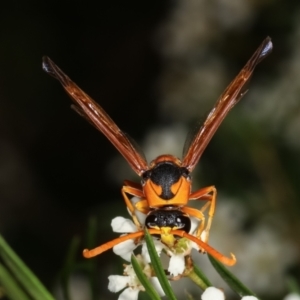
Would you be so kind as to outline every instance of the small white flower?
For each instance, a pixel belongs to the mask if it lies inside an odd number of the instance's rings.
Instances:
[[[191,228],[189,232],[190,234],[195,235],[196,231],[198,228],[201,221],[198,218],[190,216],[191,226]]]
[[[243,296],[241,300],[259,300],[257,297],[253,296],[244,296],[244,298]]]
[[[172,276],[176,277],[177,276],[183,274],[183,273],[185,269],[185,257],[190,254],[192,249],[195,245],[195,243],[194,243],[189,240],[185,238],[180,238],[177,242],[175,249],[170,249],[166,247],[165,249],[167,253],[170,257],[170,260],[168,270]]]
[[[125,241],[113,247],[113,252],[117,255],[121,257],[128,262],[131,261],[131,256],[138,245],[135,244],[134,240],[130,239],[130,240]]]
[[[165,296],[165,294],[161,286],[157,277],[150,277],[149,280],[154,288],[161,297]]]
[[[204,300],[224,300],[225,298],[224,292],[221,290],[214,287],[208,287],[201,296],[201,299]]]
[[[135,289],[129,286],[129,280],[128,276],[112,275],[108,277],[109,281],[108,289],[112,292],[116,293],[123,289],[123,288],[128,287],[119,295],[118,300],[123,300],[128,299],[137,300],[138,298],[139,289]]]
[[[171,249],[160,241],[154,238],[153,239],[153,243],[154,241],[155,248],[159,256],[160,256],[163,249],[170,258],[168,270],[170,274],[170,275],[175,277],[179,275],[184,274],[183,273],[185,269],[185,256],[189,254],[190,254],[192,247],[194,243],[193,243],[186,239],[182,239],[178,240],[178,244],[177,244],[175,249]],[[144,242],[143,244],[142,249],[142,255],[145,262],[149,263],[151,262],[147,246]]]
[[[300,300],[300,295],[295,293],[291,293],[289,294],[286,296],[285,296],[283,300]]]
[[[116,217],[112,220],[111,224],[113,231],[119,233],[130,233],[138,231],[136,226],[132,221],[132,220],[124,218],[125,217]]]
[[[138,300],[138,296],[139,290],[137,290],[133,289],[130,287],[126,289],[119,295],[118,300]]]
[[[143,243],[141,253],[143,258],[146,263],[151,263],[151,261],[148,250],[146,243]],[[154,238],[153,239],[154,245],[158,255],[160,256],[162,251],[165,247],[165,245],[158,240]]]
[[[112,292],[116,293],[123,289],[123,288],[127,287],[128,283],[129,283],[129,279],[127,276],[115,275],[111,275],[108,277],[109,281],[108,289]]]
[[[185,268],[185,255],[181,254],[174,254],[176,255],[172,255],[170,259],[168,271],[169,271],[170,275],[175,277],[182,274],[184,272]]]
[[[129,265],[125,267],[124,272],[125,276],[116,275],[112,275],[108,277],[109,281],[108,289],[112,292],[116,293],[125,288],[126,288],[119,296],[118,300],[123,300],[128,299],[137,300],[139,291],[143,291],[145,290],[143,286],[141,284],[136,276],[132,267],[132,265]]]
[[[146,291],[138,279],[133,269],[132,265],[126,265],[124,271],[124,276],[116,275],[112,275],[108,277],[109,281],[108,289],[112,292],[116,293],[120,291],[125,288],[127,288],[119,295],[118,300],[138,300],[138,293],[141,291]],[[139,255],[136,257],[139,263],[143,268],[143,272],[149,279],[153,286],[156,290],[160,296],[164,296],[164,293],[158,281],[157,277],[151,277],[151,269],[149,264],[145,264],[141,255]]]
[[[126,219],[122,217],[117,217],[112,220],[111,225],[114,232],[121,233],[132,233],[138,231],[137,227],[136,226],[130,219]],[[129,240],[123,242],[113,247],[113,252],[117,255],[121,256],[124,260],[129,261],[131,260],[131,256],[133,252],[133,250],[139,245],[136,245],[134,240],[133,239],[129,239]]]

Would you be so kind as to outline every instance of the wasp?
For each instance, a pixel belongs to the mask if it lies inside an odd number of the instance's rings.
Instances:
[[[144,228],[147,227],[152,235],[159,235],[162,242],[171,247],[176,241],[177,237],[184,237],[196,243],[202,251],[208,253],[226,265],[233,265],[236,260],[232,253],[230,258],[223,255],[208,245],[209,233],[215,212],[217,192],[215,186],[208,186],[192,192],[192,183],[191,174],[208,144],[223,120],[229,112],[247,92],[245,88],[256,66],[271,52],[273,47],[271,40],[268,36],[261,44],[243,68],[222,94],[206,118],[203,125],[194,130],[194,134],[188,136],[184,146],[182,160],[172,155],[160,155],[149,164],[128,135],[123,132],[100,106],[83,91],[47,57],[43,57],[43,70],[58,80],[75,103],[74,109],[105,135],[108,139],[124,157],[132,168],[141,178],[141,183],[139,184],[126,180],[121,190],[123,198],[135,224],[139,231],[119,237],[92,250],[84,250],[83,254],[87,259],[103,252],[126,240],[132,239],[139,240],[144,234]],[[188,201],[206,201],[205,205],[199,210],[188,206]],[[192,217],[200,221],[194,234],[190,234],[191,222]],[[137,211],[146,215],[145,224],[141,224],[137,216]],[[139,199],[135,204],[132,200],[133,196]],[[204,214],[207,210],[208,218],[206,223]]]

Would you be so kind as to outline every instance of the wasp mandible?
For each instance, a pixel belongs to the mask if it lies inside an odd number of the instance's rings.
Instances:
[[[273,46],[271,40],[268,36],[261,44],[240,72],[224,91],[202,125],[191,138],[187,137],[183,150],[183,156],[181,160],[172,155],[161,155],[148,164],[144,156],[131,141],[127,134],[121,131],[115,123],[101,107],[83,91],[47,57],[43,58],[43,70],[57,79],[75,102],[75,110],[84,117],[106,136],[125,158],[131,167],[141,178],[141,184],[136,183],[126,180],[121,191],[127,207],[131,214],[138,231],[118,238],[92,250],[84,250],[84,256],[88,258],[99,254],[128,239],[140,239],[144,234],[144,227],[149,228],[150,234],[159,234],[163,243],[170,246],[176,242],[176,237],[185,237],[196,243],[202,251],[206,251],[224,264],[231,265],[235,264],[235,256],[227,257],[218,252],[207,244],[210,230],[215,211],[217,191],[213,185],[192,192],[192,185],[191,174],[208,144],[223,120],[229,112],[247,92],[244,87],[249,80],[256,66],[271,52]],[[206,203],[200,210],[187,206],[189,201],[206,201]],[[191,225],[191,216],[199,220],[199,226],[194,234],[189,233]],[[136,215],[137,211],[147,215],[145,224],[141,224]],[[138,197],[139,201],[135,203],[131,202],[131,197]],[[208,218],[207,223],[203,213],[208,210]]]

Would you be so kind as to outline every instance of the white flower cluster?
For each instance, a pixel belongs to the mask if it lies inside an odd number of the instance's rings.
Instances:
[[[217,288],[213,287],[210,287],[206,289],[201,296],[201,300],[225,300],[225,295],[223,291]],[[259,300],[259,299],[253,296],[245,296],[240,299],[242,300]]]
[[[289,294],[286,296],[285,296],[283,300],[300,300],[300,295],[295,293],[291,293]]]
[[[201,300],[225,300],[225,295],[223,291],[217,288],[213,287],[208,287],[201,296]],[[300,300],[300,296],[299,294],[291,293],[292,294],[288,294],[283,300]],[[259,300],[257,297],[253,296],[245,296],[240,299],[242,300]]]
[[[155,248],[159,256],[161,257],[163,252],[169,259],[167,268],[170,275],[170,279],[178,279],[182,277],[187,269],[185,257],[190,254],[193,248],[199,250],[199,247],[194,243],[184,238],[178,240],[176,249],[172,249],[165,245],[160,240],[153,237]],[[160,284],[152,268],[148,249],[143,238],[138,242],[132,239],[129,239],[118,244],[113,247],[114,253],[130,263],[133,252],[137,247],[141,246],[141,253],[135,256],[143,272],[161,297],[165,295]],[[138,299],[138,295],[140,291],[146,291],[136,275],[132,265],[127,263],[124,267],[124,271],[123,276],[117,275],[112,275],[108,277],[109,281],[108,289],[112,292],[116,293],[123,290],[119,296],[118,300]],[[124,235],[138,232],[140,229],[135,225],[131,219],[127,219],[123,217],[117,217],[112,220],[111,224],[113,231]],[[201,300],[224,300],[225,296],[224,291],[214,287],[210,287],[205,290],[201,296]],[[300,300],[300,296],[295,294],[290,294],[285,297],[284,300]],[[245,296],[240,299],[243,300],[258,300],[255,296]]]
[[[124,272],[124,276],[116,275],[112,275],[108,277],[109,281],[108,289],[112,292],[118,292],[124,289],[124,291],[119,295],[118,300],[127,300],[129,299],[134,300],[138,300],[138,295],[140,291],[145,291],[143,286],[138,279],[133,268],[131,264],[129,265],[125,265]],[[137,259],[140,265],[143,269],[144,274],[146,275],[153,286],[160,296],[164,296],[164,293],[157,278],[152,276],[152,270],[149,264],[145,264],[144,258],[140,255],[137,255]]]
[[[153,284],[154,287],[160,295],[164,295],[157,278],[152,275],[152,269],[150,265],[150,258],[147,247],[144,241],[140,243],[136,244],[134,240],[131,239],[116,245],[113,248],[114,253],[127,261],[131,261],[131,256],[136,248],[141,245],[142,247],[141,252],[142,253],[136,256],[141,267],[144,273]],[[182,241],[176,249],[171,249],[159,241],[153,238],[154,245],[159,256],[163,252],[167,254],[170,258],[169,262],[168,271],[171,277],[177,277],[184,273],[185,269],[185,256],[189,254],[194,246],[198,251],[198,246],[186,239],[181,239]],[[133,269],[131,264],[125,266],[124,272],[124,276],[114,275],[109,276],[109,284],[108,289],[112,292],[118,292],[125,288],[126,288],[120,295],[118,299],[120,300],[129,299],[137,299],[139,291],[144,291],[144,288],[139,281]],[[138,229],[132,220],[121,217],[117,217],[112,220],[111,226],[114,232],[123,233],[132,233],[138,231]]]
[[[164,244],[158,240],[154,239],[154,243],[157,252],[159,256],[163,250],[170,258],[168,270],[171,276],[177,276],[183,273],[185,266],[184,257],[191,252],[192,248],[199,249],[198,246],[186,239],[181,239],[184,240],[179,249],[177,248],[172,250]],[[117,245],[113,247],[114,254],[121,256],[125,261],[130,261],[133,251],[140,245],[142,245],[142,256],[146,263],[150,263],[150,259],[149,255],[148,250],[144,242],[137,244],[132,240],[128,240]],[[112,220],[111,226],[112,226],[114,232],[123,233],[130,233],[135,232],[138,230],[132,220],[121,217],[117,217]]]

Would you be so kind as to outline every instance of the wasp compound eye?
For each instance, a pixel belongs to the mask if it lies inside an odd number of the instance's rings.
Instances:
[[[151,177],[151,170],[147,170],[149,171],[145,171],[142,175],[141,178],[141,182],[143,186],[147,180]]]
[[[187,168],[183,167],[181,168],[182,176],[183,176],[188,179],[191,179],[190,173]]]

